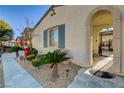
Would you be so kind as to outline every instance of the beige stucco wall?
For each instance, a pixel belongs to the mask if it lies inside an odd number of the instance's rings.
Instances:
[[[121,28],[122,26],[121,31],[122,31],[121,36],[122,39],[121,42],[122,49],[121,54],[122,59],[121,60],[121,69],[124,74],[124,41],[123,43],[124,39],[124,13],[123,9],[124,11],[124,6],[118,6],[121,12]]]
[[[65,45],[66,49],[70,49],[73,57],[76,64],[79,64],[83,66],[90,66],[89,57],[90,56],[88,52],[89,52],[87,47],[90,47],[85,43],[89,43],[91,42],[86,42],[87,37],[86,32],[86,24],[87,18],[92,10],[98,6],[86,6],[81,5],[83,6],[66,6],[56,7],[55,10],[56,14],[55,16],[51,16],[50,13],[46,16],[42,22],[35,28],[33,32],[34,36],[33,40],[32,38],[33,47],[44,53],[45,52],[52,49],[53,48],[46,48],[48,49],[43,48],[43,32],[44,30],[61,24],[65,24]],[[115,6],[118,7],[120,9],[121,13],[121,22],[122,28],[121,27],[122,34],[121,32],[122,37],[122,41],[124,41],[124,10],[124,6]],[[121,69],[123,73],[124,71],[124,42],[122,42],[122,48],[121,57],[122,55],[121,64]]]

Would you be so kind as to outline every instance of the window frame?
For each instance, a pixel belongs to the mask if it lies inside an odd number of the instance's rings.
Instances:
[[[48,47],[59,48],[59,26],[57,26],[52,28],[46,31],[48,31],[48,41],[47,44],[48,42]],[[51,46],[51,39],[50,41],[51,37],[50,32],[53,31],[57,30],[56,29],[58,30],[58,41],[57,39],[58,43],[57,41],[57,46]]]
[[[58,25],[47,29],[43,31],[43,42],[45,41],[44,38],[44,32],[47,31],[47,44],[46,42],[47,46],[48,47],[44,47],[44,43],[43,44],[43,48],[52,48],[59,49],[57,48],[64,49],[65,49],[65,28],[65,24],[60,24],[62,25]],[[58,45],[56,46],[50,46],[50,31],[53,29],[58,29]],[[61,39],[64,34],[64,38],[63,36],[64,39]],[[64,26],[64,32],[63,31],[62,27],[63,28]],[[62,34],[63,32],[62,36],[61,37],[61,32]],[[64,42],[64,45],[62,45],[63,43]],[[62,32],[61,31],[62,29]],[[64,40],[64,41],[63,41],[63,40]]]

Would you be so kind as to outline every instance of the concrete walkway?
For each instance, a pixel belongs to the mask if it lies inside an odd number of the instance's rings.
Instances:
[[[2,56],[3,70],[4,78],[5,88],[42,88],[41,84],[36,81],[30,74],[17,63],[15,57],[16,59],[15,54],[16,53],[9,53],[7,54],[3,54]]]
[[[75,77],[73,82],[67,87],[70,88],[124,88],[124,77],[122,76],[118,76],[118,75],[115,77],[110,79],[97,77],[91,74],[90,71],[95,72],[99,70],[102,71],[106,71],[112,66],[113,62],[113,55],[110,56],[100,61],[93,67],[88,69],[89,68],[81,68],[78,72],[78,73]]]
[[[70,88],[124,88],[124,77],[120,76],[116,76],[115,78],[110,79],[95,77],[97,76],[87,74],[84,72],[88,69],[86,68],[81,68],[78,72],[78,73],[75,77],[73,82],[67,87]]]
[[[97,62],[95,66],[90,69],[92,69],[98,71],[98,70],[102,70],[103,68],[107,68],[104,70],[108,70],[109,68],[109,66],[110,68],[113,63],[113,55],[108,56],[110,57],[103,58],[105,59],[98,61],[100,62]]]

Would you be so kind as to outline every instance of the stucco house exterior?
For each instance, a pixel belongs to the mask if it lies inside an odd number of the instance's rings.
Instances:
[[[119,74],[124,75],[124,41],[124,13],[124,6],[120,6],[118,5],[114,6],[108,5],[110,6],[102,5],[83,5],[73,6],[69,5],[67,6],[63,6],[57,5],[59,6],[51,6],[47,12],[45,14],[35,26],[33,29],[32,36],[32,44],[33,48],[36,48],[39,52],[44,53],[48,53],[46,52],[51,51],[58,48],[69,49],[71,54],[73,58],[73,63],[79,65],[83,67],[91,67],[93,64],[93,57],[92,59],[93,54],[93,50],[97,51],[98,53],[98,43],[100,39],[96,39],[99,37],[97,37],[98,32],[95,34],[96,29],[102,30],[104,27],[111,28],[111,26],[114,30],[113,31],[113,64],[111,67],[111,72]],[[99,24],[101,25],[103,26],[99,26]],[[105,23],[103,24],[100,23]]]

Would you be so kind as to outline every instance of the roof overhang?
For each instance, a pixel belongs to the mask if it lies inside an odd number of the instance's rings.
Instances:
[[[64,5],[52,5],[47,11],[41,18],[33,28],[32,31],[34,31],[34,30],[43,20],[51,11],[53,8],[62,6]]]

